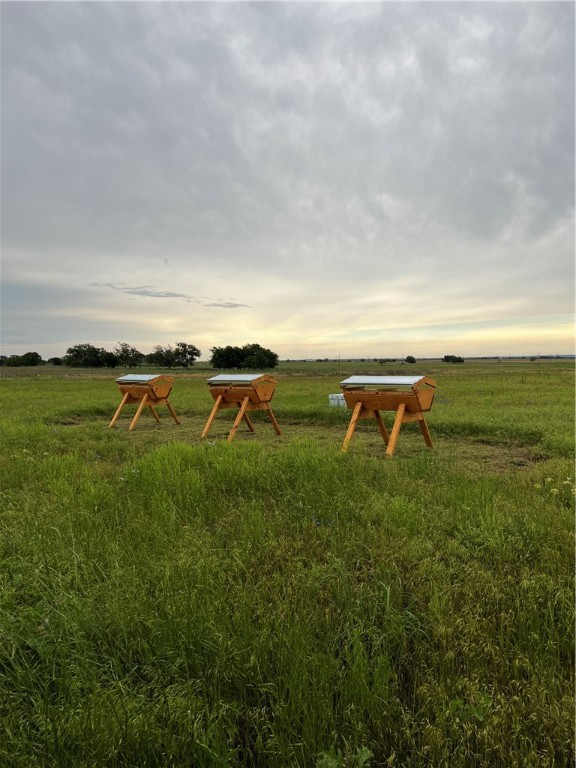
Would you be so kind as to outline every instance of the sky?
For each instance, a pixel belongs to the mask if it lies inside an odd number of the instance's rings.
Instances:
[[[197,345],[206,360],[212,347],[258,343],[287,358],[572,354],[574,350],[574,66],[574,6],[573,2],[14,2],[1,1],[1,354],[37,352],[46,360],[81,342],[112,350],[122,341],[145,352],[181,341]]]

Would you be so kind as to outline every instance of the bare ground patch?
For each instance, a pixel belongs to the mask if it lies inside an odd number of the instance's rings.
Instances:
[[[431,425],[433,445],[432,451],[462,467],[497,473],[526,470],[549,457],[536,444],[532,446],[510,440],[504,441],[488,436],[435,435]],[[281,414],[276,414],[283,435],[277,436],[265,414],[250,414],[255,430],[252,434],[242,423],[233,441],[237,444],[248,441],[261,443],[272,450],[294,440],[313,440],[329,450],[340,450],[349,420],[343,418],[340,424],[325,424],[312,421],[282,418]],[[200,436],[206,422],[207,414],[190,413],[178,414],[182,424],[176,425],[168,414],[160,413],[161,421],[158,425],[150,415],[144,413],[132,433],[128,431],[132,414],[123,415],[110,432],[122,439],[129,439],[143,449],[177,441],[197,446],[203,442]],[[386,446],[374,424],[367,422],[358,425],[348,451],[386,460],[385,453]],[[429,451],[417,425],[405,425],[400,434],[393,460],[408,460]],[[214,420],[207,439],[209,443],[226,440],[232,425],[234,414],[228,413]],[[64,427],[80,427],[94,424],[94,417],[69,414],[52,422]],[[101,424],[103,430],[108,430],[109,419],[103,417]]]

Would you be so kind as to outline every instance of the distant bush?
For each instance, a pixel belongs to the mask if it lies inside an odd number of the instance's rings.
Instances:
[[[201,352],[195,345],[184,342],[177,342],[174,352],[176,365],[186,368],[193,366],[196,359],[201,356]]]
[[[201,352],[195,345],[184,342],[177,342],[175,348],[170,345],[163,347],[160,345],[155,346],[154,351],[145,357],[146,362],[152,365],[170,368],[177,366],[187,368],[194,365],[195,360],[201,355]]]
[[[127,343],[119,342],[118,346],[115,348],[114,353],[116,355],[119,364],[125,367],[132,368],[138,366],[144,359],[144,354],[134,347]]]
[[[249,369],[262,369],[275,368],[278,364],[278,355],[269,349],[264,348],[258,344],[248,344],[241,347],[233,346],[219,347],[215,347],[210,350],[212,354],[210,362],[213,367],[219,369],[236,369],[240,368]]]
[[[76,367],[84,367],[99,368],[106,367],[115,368],[118,364],[118,358],[114,353],[109,352],[102,348],[97,348],[90,344],[79,344],[72,347],[68,348],[66,354],[63,359],[65,365]]]
[[[464,363],[464,358],[462,357],[457,356],[453,355],[446,355],[442,358],[442,362],[451,363]]]
[[[8,357],[4,356],[0,359],[0,365],[4,365],[9,367],[32,366],[42,365],[44,361],[39,353],[35,352],[28,352],[21,356],[13,355]]]

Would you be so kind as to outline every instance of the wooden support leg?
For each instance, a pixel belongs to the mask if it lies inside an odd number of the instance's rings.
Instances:
[[[374,413],[378,426],[380,432],[386,445],[390,444],[389,443],[389,439],[387,431],[380,412],[377,409]]]
[[[249,397],[247,396],[243,400],[238,414],[234,422],[231,430],[227,439],[227,442],[231,442],[235,435],[239,425],[244,417],[246,408],[249,401]]]
[[[254,433],[255,431],[253,424],[248,416],[248,415],[245,411],[244,415],[244,419],[251,433]]]
[[[122,400],[109,424],[109,428],[113,427],[118,419],[123,408],[129,396],[129,392],[126,392],[123,397]]]
[[[430,433],[429,432],[428,427],[423,414],[419,414],[418,420],[419,422],[420,428],[427,446],[430,448],[433,448],[433,445]]]
[[[180,422],[170,402],[167,399],[166,404],[166,405],[175,422],[176,422],[179,426]]]
[[[222,400],[222,395],[218,395],[212,410],[201,435],[201,439],[203,439],[207,436],[215,416]],[[175,414],[172,415],[176,418]]]
[[[362,407],[362,403],[358,401],[355,406],[352,415],[344,440],[341,450],[341,452],[346,452],[348,448],[348,444],[352,438],[357,422],[359,418]]]
[[[135,427],[138,420],[142,412],[142,411],[148,400],[148,394],[146,393],[143,397],[138,407],[134,417],[129,427],[129,431],[132,431]]]
[[[160,423],[160,419],[154,407],[149,403],[148,402],[148,407],[149,407],[155,419],[158,424]]]
[[[405,404],[401,403],[398,408],[388,445],[386,452],[386,456],[391,456],[394,452],[396,444],[402,423],[405,410]]]
[[[270,406],[267,402],[266,404],[266,410],[267,410],[274,429],[277,435],[281,435],[282,434],[276,419]]]

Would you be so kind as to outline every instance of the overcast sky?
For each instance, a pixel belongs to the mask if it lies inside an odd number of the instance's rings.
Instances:
[[[194,343],[207,359],[213,346],[259,343],[286,358],[572,353],[574,296],[574,6],[572,2],[340,2],[79,2],[67,3],[1,2],[2,258],[2,354],[38,351],[45,358],[62,355],[74,344],[89,343],[111,349],[123,341],[149,353],[156,344]]]

